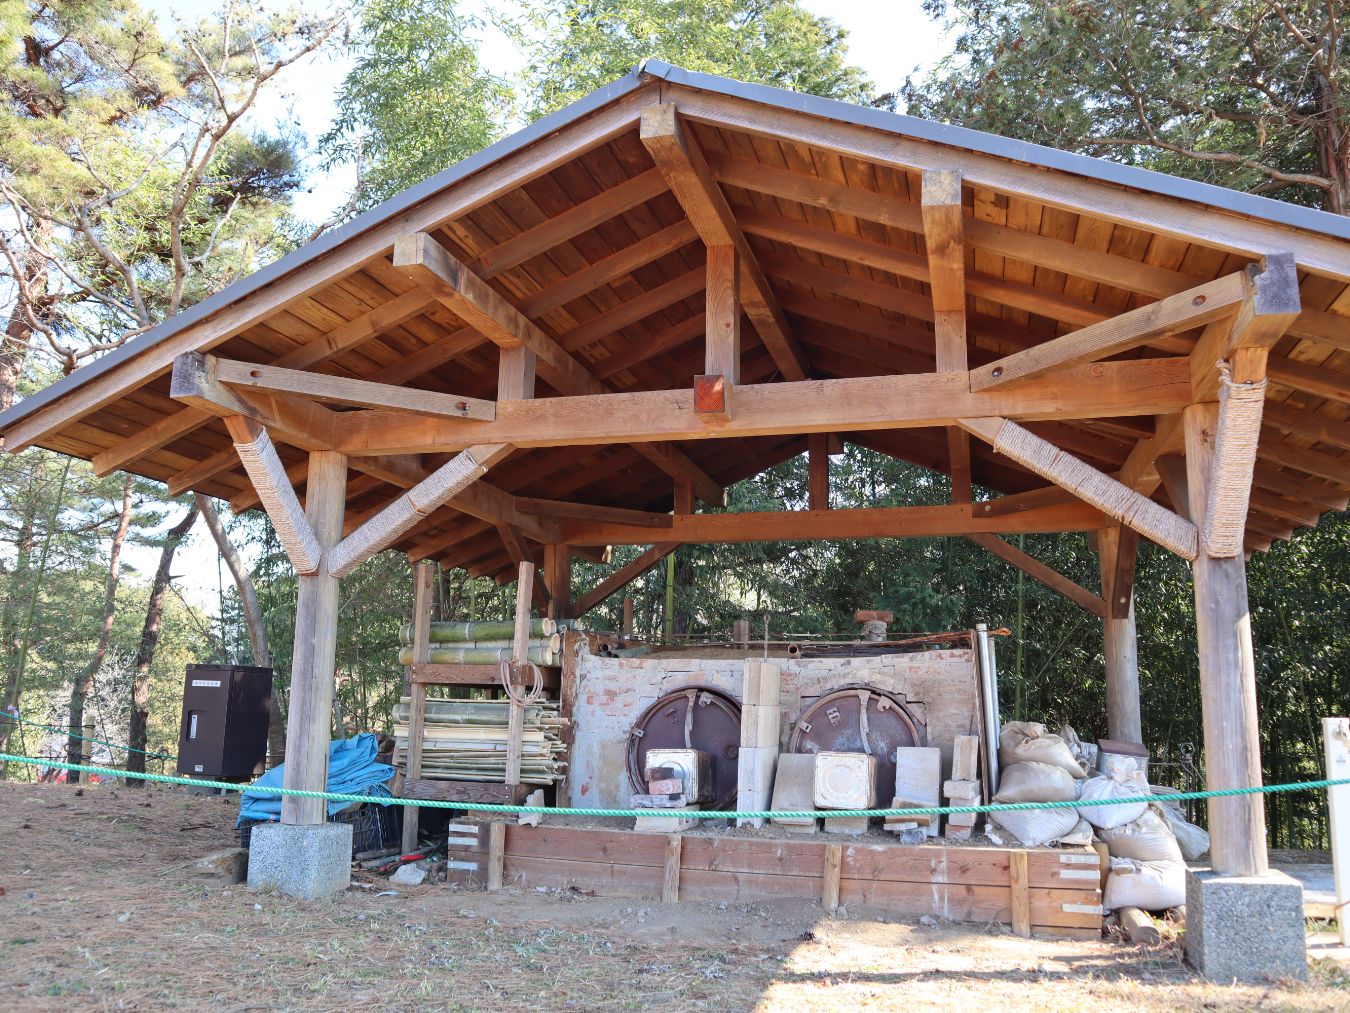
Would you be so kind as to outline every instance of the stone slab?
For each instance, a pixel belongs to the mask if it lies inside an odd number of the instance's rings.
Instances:
[[[822,751],[816,754],[813,797],[817,809],[870,809],[875,805],[876,758],[869,753]]]
[[[814,780],[815,754],[803,754],[781,754],[778,758],[771,808],[778,811],[814,811]],[[775,826],[800,827],[814,832],[816,820],[804,819],[774,819]]]
[[[942,784],[942,763],[940,750],[936,747],[901,747],[896,750],[896,777],[895,796],[905,800],[910,807],[934,807],[940,805],[940,792]],[[929,836],[936,836],[938,832],[938,820],[928,823],[927,831]]]
[[[738,757],[737,807],[739,811],[764,811],[771,808],[775,767],[778,759],[778,748],[776,744],[767,747],[741,748]],[[737,819],[737,826],[749,824],[757,828],[763,826],[764,819]]]
[[[1185,948],[1188,962],[1209,979],[1219,982],[1266,982],[1288,979],[1306,980],[1308,974],[1302,890],[1298,882],[1283,873],[1273,871],[1259,876],[1225,876],[1203,868],[1187,871]]]
[[[262,823],[251,830],[247,880],[249,888],[256,890],[271,889],[302,900],[315,900],[345,891],[350,885],[353,829],[351,823],[326,823],[318,825],[293,825],[278,823]]]
[[[961,781],[978,780],[981,776],[979,760],[979,737],[971,735],[956,735],[953,745],[951,779]]]
[[[828,817],[824,819],[824,832],[837,834],[860,835],[865,834],[868,828],[868,817]]]
[[[957,780],[953,779],[943,782],[943,796],[952,800],[974,801],[981,798],[982,787],[980,780]]]
[[[742,706],[740,745],[742,749],[758,747],[778,747],[780,741],[781,711],[777,704],[760,704],[748,703]]]

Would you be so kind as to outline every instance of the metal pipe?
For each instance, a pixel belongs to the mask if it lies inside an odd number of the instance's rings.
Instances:
[[[985,768],[987,789],[991,797],[997,789],[999,770],[998,752],[1000,727],[998,696],[998,682],[993,641],[989,634],[987,624],[979,623],[976,628],[976,653],[980,676],[980,692],[983,724],[985,731]]]

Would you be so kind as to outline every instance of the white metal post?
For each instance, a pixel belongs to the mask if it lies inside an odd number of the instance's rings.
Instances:
[[[1350,916],[1345,909],[1350,897],[1350,784],[1328,788],[1330,833],[1340,942],[1342,946],[1350,945]],[[1323,718],[1326,770],[1326,777],[1330,780],[1350,779],[1350,718]]]

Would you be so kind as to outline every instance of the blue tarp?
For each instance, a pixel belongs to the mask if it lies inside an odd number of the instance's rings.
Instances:
[[[329,792],[385,797],[393,797],[387,785],[396,768],[374,760],[378,750],[378,737],[367,733],[348,739],[330,741],[327,788]],[[252,820],[280,820],[282,796],[245,791],[241,797],[241,806],[237,826]],[[285,764],[281,764],[265,773],[254,782],[255,786],[284,787]],[[351,804],[331,799],[327,804],[330,817]]]

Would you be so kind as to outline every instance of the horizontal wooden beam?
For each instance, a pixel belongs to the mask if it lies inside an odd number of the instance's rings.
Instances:
[[[643,574],[678,548],[678,542],[656,544],[606,578],[593,589],[580,597],[574,604],[574,615],[580,617]]]
[[[559,500],[517,497],[516,507],[523,512],[537,515],[599,521],[607,521],[658,528],[671,526],[671,515],[637,510]]]
[[[308,400],[277,395],[264,391],[241,393],[223,384],[217,376],[218,359],[190,351],[175,359],[170,388],[170,396],[197,409],[222,417],[241,416],[266,427],[287,442],[307,450],[333,450],[338,434],[338,414]]]
[[[434,417],[489,421],[495,418],[495,401],[372,382],[364,380],[227,359],[215,359],[216,379],[227,386],[308,397],[322,402],[361,407],[395,409]]]
[[[1217,399],[1220,384],[1218,362],[1230,360],[1240,349],[1261,350],[1260,371],[1264,373],[1266,353],[1276,344],[1300,314],[1301,304],[1297,273],[1292,253],[1272,254],[1241,272],[1244,284],[1243,298],[1232,321],[1214,323],[1207,327],[1191,354],[1193,387],[1196,402]]]
[[[971,541],[1004,560],[1099,618],[1106,618],[1106,602],[1099,596],[1089,591],[1032,556],[994,535],[980,532],[965,536]]]
[[[1236,272],[1158,301],[1107,319],[1074,332],[1039,344],[971,370],[971,390],[986,390],[1045,374],[1052,370],[1099,360],[1137,347],[1163,334],[1180,332],[1235,313],[1249,291],[1246,272]]]
[[[474,424],[470,438],[459,423],[376,411],[345,416],[341,450],[356,456],[416,452],[449,452],[477,442],[502,442],[524,447],[709,439],[818,432],[946,426],[955,418],[994,415],[1025,420],[1067,419],[1176,413],[1191,402],[1188,361],[1180,358],[1101,363],[1064,371],[1005,390],[970,392],[966,373],[932,373],[744,385],[738,388],[735,418],[714,428],[697,419],[691,390],[675,390],[615,393],[596,397],[563,397],[498,403],[496,421]]]
[[[854,538],[897,538],[966,535],[976,532],[1011,534],[1094,530],[1108,523],[1099,510],[1078,501],[997,517],[976,517],[969,503],[939,506],[738,513],[676,514],[670,528],[660,532],[663,543],[731,543],[767,541],[808,541]],[[611,544],[651,544],[653,529],[632,525],[577,522],[564,523],[564,535],[568,540],[601,541]]]

